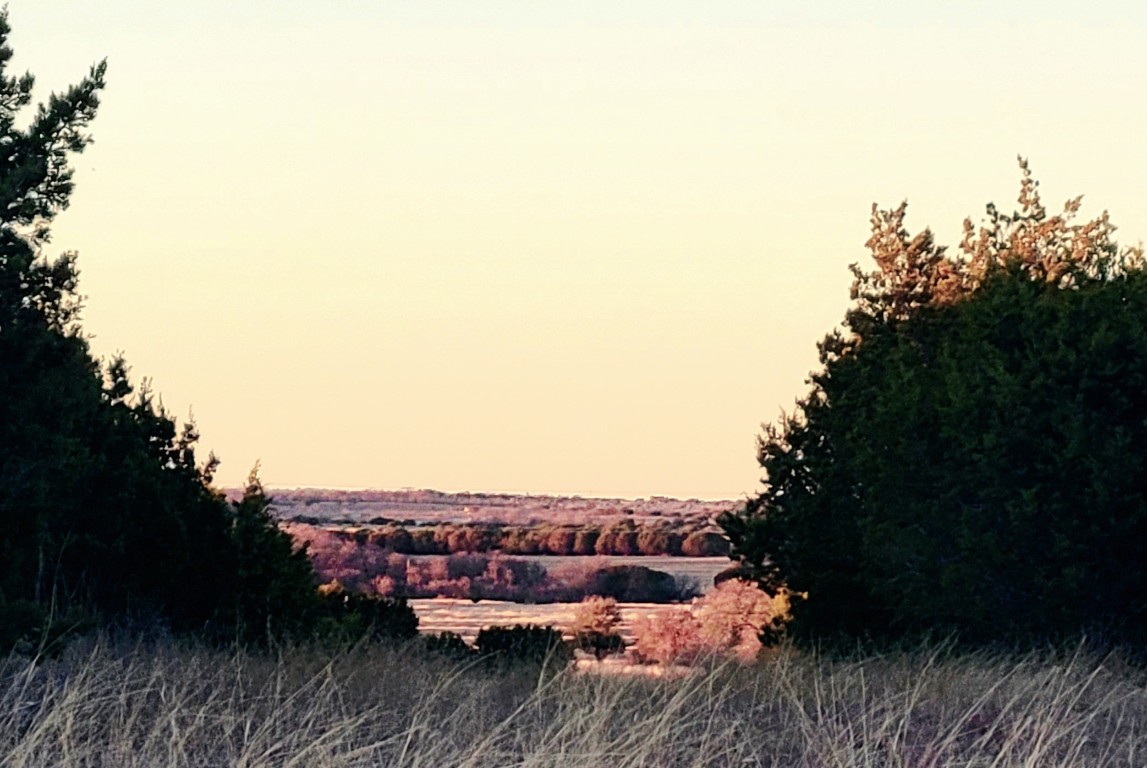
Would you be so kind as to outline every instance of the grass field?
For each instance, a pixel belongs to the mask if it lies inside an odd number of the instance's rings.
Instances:
[[[7,659],[0,678],[0,762],[1,766],[426,766],[608,766],[612,768],[677,766],[880,767],[1144,766],[1147,762],[1147,676],[1116,658],[1076,653],[1050,653],[1014,658],[987,655],[953,656],[944,649],[842,662],[782,651],[754,667],[710,665],[676,679],[566,672],[549,678],[527,670],[506,674],[426,656],[412,645],[402,649],[360,647],[338,652],[296,649],[268,656],[237,651],[215,651],[165,640],[133,644],[99,639],[78,642],[58,660]]]

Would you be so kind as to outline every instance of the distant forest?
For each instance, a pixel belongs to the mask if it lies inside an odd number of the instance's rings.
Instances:
[[[606,525],[563,525],[507,526],[480,523],[466,524],[407,525],[379,519],[378,527],[327,529],[329,535],[398,554],[415,555],[435,555],[496,552],[507,555],[597,556],[636,556],[726,557],[729,552],[729,542],[725,537],[696,523],[686,527],[678,527],[666,522],[639,524],[627,519]],[[315,518],[295,518],[283,526],[297,535],[301,527],[321,527],[322,521]]]

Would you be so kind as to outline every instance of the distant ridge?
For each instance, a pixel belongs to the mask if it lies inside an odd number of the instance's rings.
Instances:
[[[473,492],[444,492],[428,489],[377,490],[373,489],[268,488],[275,514],[282,519],[303,516],[367,521],[377,517],[485,521],[632,518],[636,520],[650,518],[710,519],[741,504],[738,500],[677,499],[661,496],[635,499],[536,494]],[[242,490],[223,489],[228,498],[240,498]]]

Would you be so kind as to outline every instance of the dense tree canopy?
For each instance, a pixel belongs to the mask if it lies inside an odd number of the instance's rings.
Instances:
[[[211,485],[216,459],[196,460],[197,431],[191,422],[179,429],[147,387],[134,388],[122,358],[103,366],[93,358],[78,322],[80,302],[74,253],[52,259],[44,254],[53,217],[68,204],[73,180],[67,157],[88,145],[87,127],[96,114],[106,66],[100,62],[81,82],[39,107],[25,128],[18,127],[18,114],[31,103],[32,75],[9,76],[8,13],[0,12],[0,466],[0,645],[44,636],[62,613],[97,619],[159,620],[177,630],[205,631],[213,637],[255,641],[313,630],[348,618],[364,626],[417,624],[407,605],[394,601],[320,600],[310,563],[268,515],[269,500],[253,474],[242,502],[231,505]]]
[[[960,257],[952,257],[926,232],[911,238],[903,226],[905,208],[873,212],[872,252],[876,270],[858,270],[845,327],[820,342],[821,368],[796,411],[762,436],[758,455],[765,474],[762,493],[721,521],[739,556],[770,591],[788,587],[794,594],[792,631],[798,639],[913,637],[936,631],[972,643],[1065,638],[1084,632],[1134,644],[1147,642],[1147,490],[1141,480],[1147,467],[1147,279],[1141,250],[1118,247],[1107,216],[1076,224],[1079,199],[1069,201],[1060,215],[1049,215],[1023,162],[1019,212],[1004,216],[993,205],[979,230],[967,220]]]

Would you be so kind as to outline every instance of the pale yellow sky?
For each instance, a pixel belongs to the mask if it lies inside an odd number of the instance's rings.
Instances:
[[[1085,193],[1085,214],[1108,208],[1128,243],[1147,238],[1147,105],[1147,9],[1140,3],[947,3],[939,13],[922,3],[432,2],[9,0],[15,68],[35,72],[42,95],[70,84],[106,55],[109,84],[90,148],[78,161],[73,206],[58,218],[52,249],[80,251],[86,329],[98,355],[124,351],[137,377],[149,376],[174,415],[196,414],[204,442],[222,457],[221,484],[239,484],[257,458],[267,484],[731,498],[754,492],[759,475],[754,453],[760,423],[791,407],[816,361],[815,343],[844,316],[852,261],[864,261],[869,205],[910,202],[909,222],[954,243],[964,214],[979,216],[989,199],[1010,207],[1018,187],[1017,152],[1029,157],[1049,204]]]

